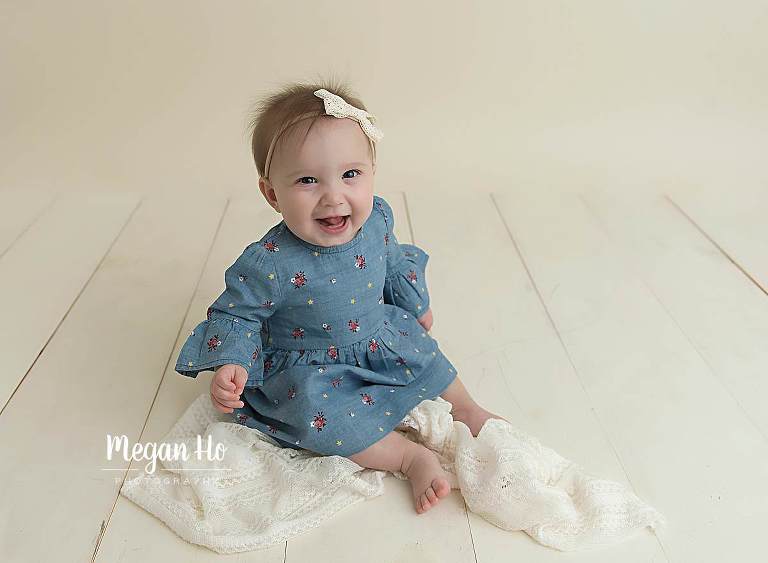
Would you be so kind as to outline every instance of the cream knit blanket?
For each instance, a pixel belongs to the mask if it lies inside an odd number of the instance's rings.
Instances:
[[[124,483],[120,493],[163,521],[183,539],[223,554],[267,548],[326,523],[335,513],[351,505],[383,494],[383,477],[391,475],[404,480],[404,474],[367,469],[342,456],[320,456],[306,451],[279,447],[264,433],[230,421],[214,409],[206,393],[195,400],[162,441],[170,446],[185,444],[189,453],[197,451],[200,439],[227,447],[220,460],[208,460],[206,456],[188,455],[188,459],[160,460],[153,474],[147,471]],[[591,548],[621,541],[647,526],[657,529],[665,524],[665,518],[620,483],[597,478],[505,421],[489,418],[476,438],[465,424],[452,420],[450,403],[439,397],[419,403],[395,430],[435,451],[454,489],[460,489],[469,509],[503,530],[524,531],[539,543],[563,551]]]

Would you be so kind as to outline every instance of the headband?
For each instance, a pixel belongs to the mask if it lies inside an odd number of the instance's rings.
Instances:
[[[370,120],[374,115],[349,104],[341,97],[332,93],[325,89],[314,90],[314,95],[324,100],[325,114],[340,118],[348,118],[357,121],[368,138],[372,149],[374,166],[376,160],[375,143],[383,139],[383,133]],[[302,120],[316,117],[316,113],[309,113],[298,116],[282,127],[280,131],[273,137],[266,157],[264,177],[268,179],[269,169],[274,149],[278,139],[287,129]]]

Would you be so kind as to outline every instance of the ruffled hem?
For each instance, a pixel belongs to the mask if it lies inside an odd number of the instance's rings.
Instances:
[[[232,317],[221,316],[202,321],[192,330],[179,355],[175,370],[182,375],[194,378],[202,371],[214,371],[220,366],[226,364],[239,364],[249,372],[246,386],[257,387],[263,383],[262,339],[260,329],[240,319]]]
[[[399,247],[405,257],[398,265],[398,270],[386,278],[384,288],[384,299],[386,303],[395,305],[410,312],[418,318],[429,310],[430,300],[426,277],[426,266],[430,256],[422,249],[414,245],[400,242]]]
[[[297,449],[303,448],[323,454],[348,456],[360,452],[387,435],[412,408],[423,400],[438,396],[448,388],[457,375],[455,368],[437,348],[427,353],[415,335],[410,343],[411,349],[421,351],[421,360],[409,361],[406,374],[397,370],[386,372],[345,365],[295,365],[266,379],[264,385],[257,389],[245,389],[242,396],[244,406],[234,410],[233,421],[259,430],[268,435],[281,445]]]
[[[407,383],[413,380],[420,369],[428,365],[437,354],[437,344],[425,331],[412,314],[390,305],[386,306],[385,318],[379,329],[365,339],[345,346],[330,345],[326,348],[294,350],[265,346],[263,352],[263,371],[265,380],[291,367],[307,365],[346,365],[359,367]]]

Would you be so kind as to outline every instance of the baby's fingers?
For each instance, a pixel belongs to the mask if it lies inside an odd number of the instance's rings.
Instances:
[[[237,392],[233,384],[233,388],[223,387],[215,381],[212,387],[212,391],[218,399],[223,401],[228,400],[233,401],[239,399],[240,393]]]
[[[222,405],[212,394],[211,396],[211,400],[214,407],[217,410],[224,413],[231,413],[235,410],[233,408]]]
[[[239,400],[239,397],[235,397],[235,399],[231,399],[230,396],[231,394],[227,392],[223,393],[214,388],[212,395],[220,404],[226,407],[237,408],[244,406],[243,402]]]

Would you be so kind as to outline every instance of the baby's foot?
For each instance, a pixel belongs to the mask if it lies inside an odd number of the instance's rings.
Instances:
[[[477,437],[485,422],[490,418],[498,419],[508,421],[502,417],[501,417],[490,412],[475,404],[471,407],[463,409],[458,409],[452,412],[453,419],[462,422],[468,426],[473,436]]]
[[[428,510],[439,502],[440,498],[444,497],[450,493],[451,489],[446,473],[442,468],[437,457],[433,451],[420,444],[414,443],[410,455],[404,459],[401,470],[408,478],[412,486],[415,502],[416,512],[420,514]]]

